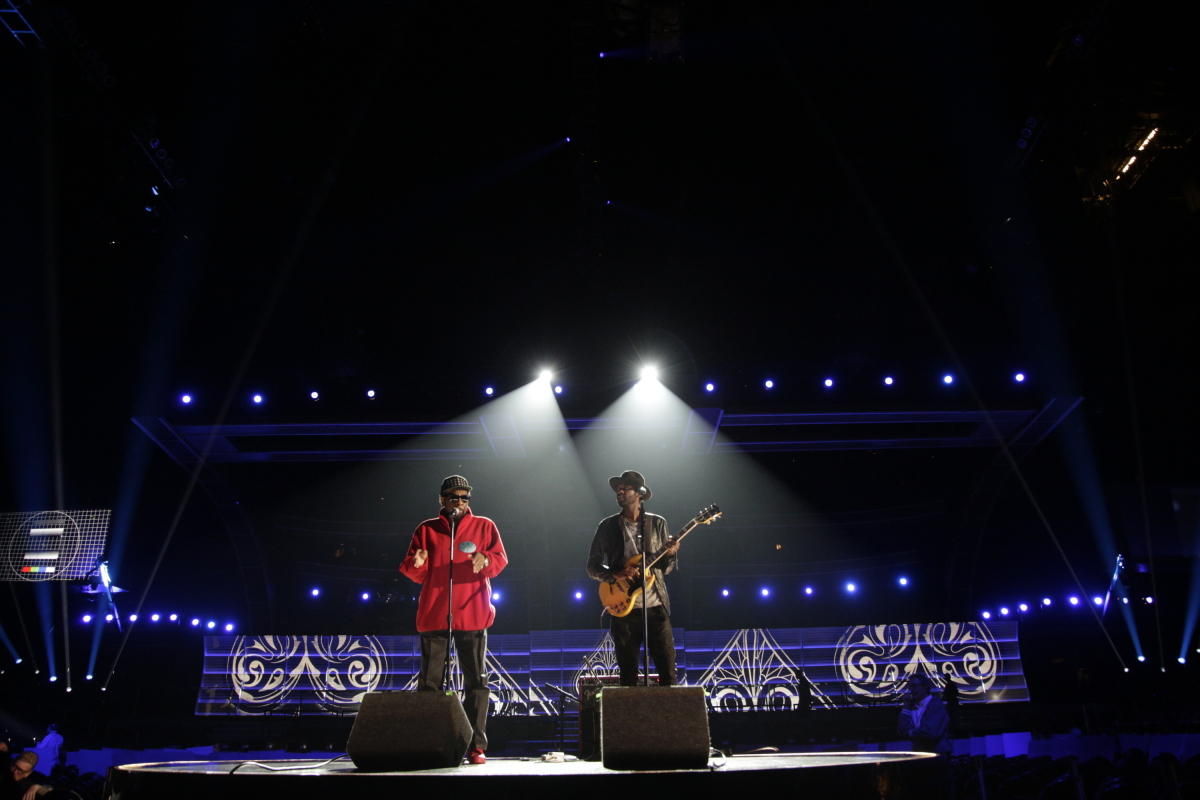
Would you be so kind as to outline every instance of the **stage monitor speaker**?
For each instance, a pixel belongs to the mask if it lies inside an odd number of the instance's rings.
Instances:
[[[707,768],[710,744],[705,693],[701,687],[650,687],[603,688],[600,697],[601,757],[605,768],[621,770],[700,769]]]
[[[368,771],[397,771],[456,767],[461,764],[472,737],[472,728],[458,696],[435,691],[415,692],[378,692],[365,695],[347,743],[347,752],[356,767]]]

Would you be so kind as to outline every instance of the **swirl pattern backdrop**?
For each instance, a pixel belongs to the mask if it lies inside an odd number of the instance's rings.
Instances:
[[[810,706],[815,709],[898,704],[906,677],[918,671],[930,676],[939,687],[954,680],[962,703],[1028,701],[1014,621],[911,623],[867,626],[706,631],[674,630],[681,683],[708,688],[710,708],[716,712],[793,709]],[[366,692],[413,690],[420,660],[418,636],[214,636],[205,638],[204,670],[196,710],[197,715],[354,714]],[[556,713],[553,701],[547,683],[574,693],[578,678],[616,675],[611,638],[604,629],[489,636],[488,671],[495,715],[538,716]],[[462,688],[461,672],[452,663],[452,687]]]

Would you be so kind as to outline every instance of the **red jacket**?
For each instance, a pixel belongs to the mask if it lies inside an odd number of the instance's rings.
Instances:
[[[495,609],[491,602],[490,578],[499,574],[507,564],[507,557],[496,525],[488,518],[474,515],[468,507],[456,528],[453,567],[454,588],[453,627],[457,630],[478,630],[490,627],[494,623]],[[450,528],[447,518],[441,515],[420,523],[414,534],[407,554],[399,569],[405,576],[422,585],[417,614],[417,628],[420,632],[445,630],[447,609],[446,602],[448,575]],[[476,551],[484,554],[490,562],[480,573],[473,572],[470,556]],[[412,564],[417,549],[428,550],[428,558],[419,569]],[[461,549],[466,543],[468,551]]]

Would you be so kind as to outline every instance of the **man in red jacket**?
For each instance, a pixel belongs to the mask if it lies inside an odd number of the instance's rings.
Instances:
[[[474,730],[468,759],[471,764],[486,764],[486,720],[490,698],[486,668],[487,630],[495,620],[495,609],[491,602],[490,578],[499,574],[508,562],[497,527],[490,519],[472,514],[469,505],[472,488],[464,477],[452,474],[443,481],[440,493],[441,511],[437,517],[424,521],[417,527],[400,570],[405,576],[422,585],[417,614],[417,626],[421,639],[421,665],[417,685],[418,691],[434,691],[443,689],[447,645],[447,600],[451,563],[453,571],[452,622],[454,645],[464,680],[465,699],[464,708]],[[451,525],[454,529],[454,549],[451,553]]]

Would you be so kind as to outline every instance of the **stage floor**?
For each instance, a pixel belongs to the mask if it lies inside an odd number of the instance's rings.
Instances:
[[[546,763],[536,759],[493,758],[485,765],[405,772],[361,772],[346,759],[327,764],[309,760],[287,760],[252,762],[209,761],[132,764],[114,768],[109,777],[113,800],[145,800],[149,798],[262,798],[266,792],[294,798],[344,798],[383,797],[452,791],[480,792],[491,798],[569,797],[573,800],[611,799],[612,793],[637,789],[699,792],[703,796],[752,788],[756,793],[769,790],[809,792],[810,796],[865,797],[878,797],[878,781],[913,784],[925,781],[924,774],[936,759],[922,752],[745,755],[711,759],[708,769],[634,772],[608,770],[599,762]],[[266,767],[293,767],[288,771],[274,771]]]

